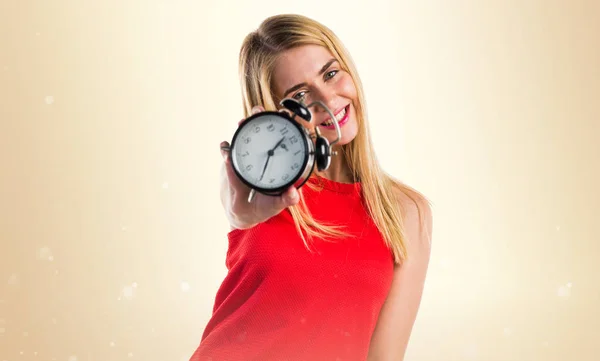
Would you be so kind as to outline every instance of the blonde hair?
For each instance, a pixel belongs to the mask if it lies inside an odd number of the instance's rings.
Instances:
[[[401,209],[395,192],[401,191],[413,200],[417,206],[424,197],[419,192],[395,179],[381,169],[373,148],[369,128],[362,84],[350,55],[342,43],[332,31],[315,20],[296,14],[283,14],[269,17],[263,21],[257,29],[246,36],[242,44],[239,55],[239,72],[243,103],[244,116],[248,118],[253,107],[259,105],[268,110],[278,110],[276,97],[272,90],[272,76],[275,63],[279,54],[287,49],[304,45],[321,45],[328,49],[353,80],[356,88],[358,100],[354,106],[357,114],[358,130],[356,137],[348,144],[341,146],[341,153],[352,172],[355,181],[360,181],[362,194],[368,212],[382,235],[387,246],[392,250],[395,264],[407,259],[406,238]],[[338,237],[346,235],[340,226],[322,224],[312,216],[304,201],[301,187],[299,204],[288,208],[294,220],[298,231],[306,247],[311,250],[305,238],[320,237],[325,240],[329,237]],[[313,187],[308,181],[305,186]]]

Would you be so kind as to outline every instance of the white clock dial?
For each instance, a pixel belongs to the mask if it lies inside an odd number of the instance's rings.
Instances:
[[[235,167],[243,178],[257,188],[270,189],[276,189],[284,186],[297,178],[298,174],[303,171],[306,160],[306,154],[307,150],[304,135],[298,127],[279,116],[271,115],[263,115],[249,121],[240,129],[236,138],[232,159]]]

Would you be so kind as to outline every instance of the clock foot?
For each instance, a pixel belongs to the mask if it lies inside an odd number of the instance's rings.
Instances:
[[[248,197],[248,203],[251,203],[254,198],[256,193],[254,189],[251,189],[251,190]]]

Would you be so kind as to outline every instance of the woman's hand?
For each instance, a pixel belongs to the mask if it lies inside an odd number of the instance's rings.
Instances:
[[[238,178],[233,169],[229,151],[230,144],[224,140],[220,145],[224,162],[221,169],[221,175],[220,198],[230,224],[233,229],[245,229],[250,228],[278,214],[287,207],[297,204],[299,200],[298,190],[292,185],[282,195],[276,196],[269,196],[256,192],[252,202],[247,202],[251,189],[247,186]],[[257,106],[252,109],[252,115],[265,110],[262,107]],[[239,125],[244,119],[237,124]]]

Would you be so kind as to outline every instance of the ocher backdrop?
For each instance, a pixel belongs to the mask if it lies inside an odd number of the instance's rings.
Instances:
[[[0,360],[100,361],[109,360],[181,361],[190,358],[212,310],[214,295],[224,275],[227,225],[218,198],[219,142],[230,138],[242,114],[237,73],[237,54],[243,37],[269,15],[291,11],[311,16],[332,28],[350,49],[364,82],[377,152],[387,170],[425,193],[434,203],[434,247],[425,291],[406,359],[413,361],[599,360],[600,344],[599,238],[596,227],[600,218],[600,104],[599,3],[592,1],[391,1],[221,1],[2,1],[0,5]]]

